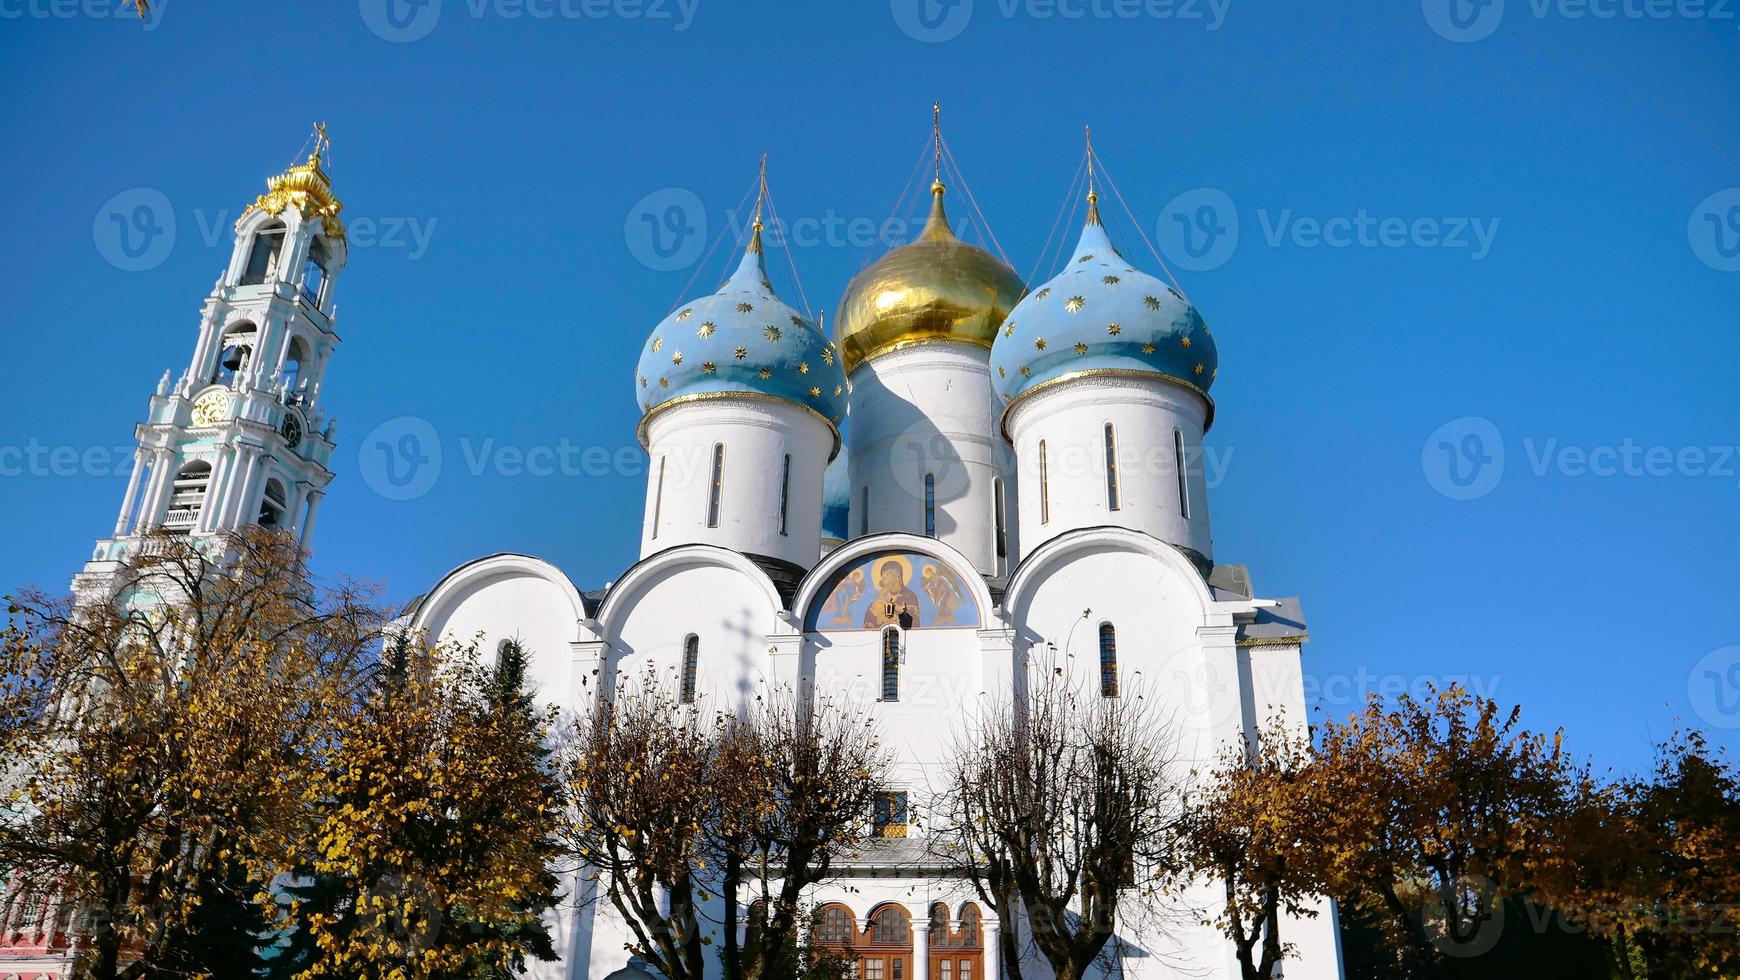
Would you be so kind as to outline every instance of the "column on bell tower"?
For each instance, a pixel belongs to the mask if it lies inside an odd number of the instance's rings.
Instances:
[[[347,258],[342,209],[322,160],[330,149],[323,126],[317,124],[308,156],[267,181],[267,191],[250,204],[236,223],[232,256],[204,303],[188,367],[172,385],[164,374],[135,433],[139,446],[111,538],[100,539],[90,561],[73,585],[81,593],[116,568],[143,535],[157,531],[202,538],[257,524],[284,530],[308,542],[302,521],[331,479],[332,423],[320,403],[325,370],[338,343],[334,286]]]

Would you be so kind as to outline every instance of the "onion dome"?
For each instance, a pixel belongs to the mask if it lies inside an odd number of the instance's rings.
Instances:
[[[824,472],[823,491],[822,534],[824,538],[845,541],[849,536],[850,482],[848,460],[843,453],[833,460]]]
[[[711,398],[740,397],[777,399],[808,409],[836,431],[845,413],[845,380],[838,351],[816,324],[778,298],[766,276],[759,218],[737,270],[716,293],[681,305],[655,328],[641,351],[636,377],[637,396],[643,413],[641,436],[644,444],[647,420],[658,411],[676,404]]]
[[[847,374],[861,363],[883,353],[926,342],[962,341],[990,348],[1005,317],[1024,289],[1017,272],[987,251],[959,240],[951,229],[943,206],[944,186],[939,180],[932,185],[933,202],[927,222],[915,241],[892,250],[855,276],[840,301],[838,319],[840,343]]]
[[[1090,192],[1088,219],[1066,269],[1023,299],[1004,322],[992,352],[993,387],[1008,404],[1049,384],[1086,375],[1145,375],[1159,377],[1197,392],[1207,401],[1210,422],[1214,406],[1207,393],[1217,373],[1218,360],[1215,342],[1198,311],[1173,287],[1135,268],[1114,248],[1100,220],[1096,195]]]

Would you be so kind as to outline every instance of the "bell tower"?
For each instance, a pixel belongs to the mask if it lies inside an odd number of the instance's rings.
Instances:
[[[91,559],[72,584],[79,597],[97,591],[146,534],[158,530],[199,540],[254,524],[287,530],[308,548],[319,503],[331,478],[334,424],[320,405],[324,373],[339,339],[335,329],[334,286],[346,260],[346,232],[323,160],[330,150],[324,124],[316,124],[307,158],[268,180],[267,189],[238,218],[230,261],[203,304],[191,359],[175,381],[166,370],[151,398],[145,420],[136,426],[137,451],[112,534],[98,541]]]

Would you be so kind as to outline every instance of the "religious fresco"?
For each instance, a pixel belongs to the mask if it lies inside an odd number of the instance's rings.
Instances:
[[[950,566],[931,556],[915,552],[882,552],[863,557],[856,562],[835,571],[806,617],[805,631],[837,631],[878,629],[895,624],[905,629],[979,628],[982,617],[970,590]]]

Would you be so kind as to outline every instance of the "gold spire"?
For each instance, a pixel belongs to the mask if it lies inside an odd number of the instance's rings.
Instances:
[[[256,210],[275,216],[281,213],[286,206],[293,205],[301,212],[305,220],[321,219],[325,234],[330,238],[343,241],[346,231],[338,216],[344,205],[333,194],[330,179],[321,166],[321,155],[329,150],[330,142],[324,122],[315,122],[312,136],[313,147],[305,163],[294,164],[278,175],[268,179],[268,192],[257,197],[237,221],[237,228]]]
[[[933,181],[933,194],[940,194],[942,188],[941,173],[941,146],[940,123],[940,101],[933,101],[933,148],[934,158]]]
[[[1094,159],[1091,138],[1091,128],[1084,124],[1084,131],[1086,142],[1088,194],[1087,193],[1088,210],[1086,225],[1097,225],[1102,224],[1097,204],[1098,198],[1095,182]]]
[[[752,225],[752,235],[747,250],[753,253],[758,253],[763,250],[761,235],[763,228],[762,216],[764,203],[767,197],[766,154],[763,154],[760,161],[758,195]]]

